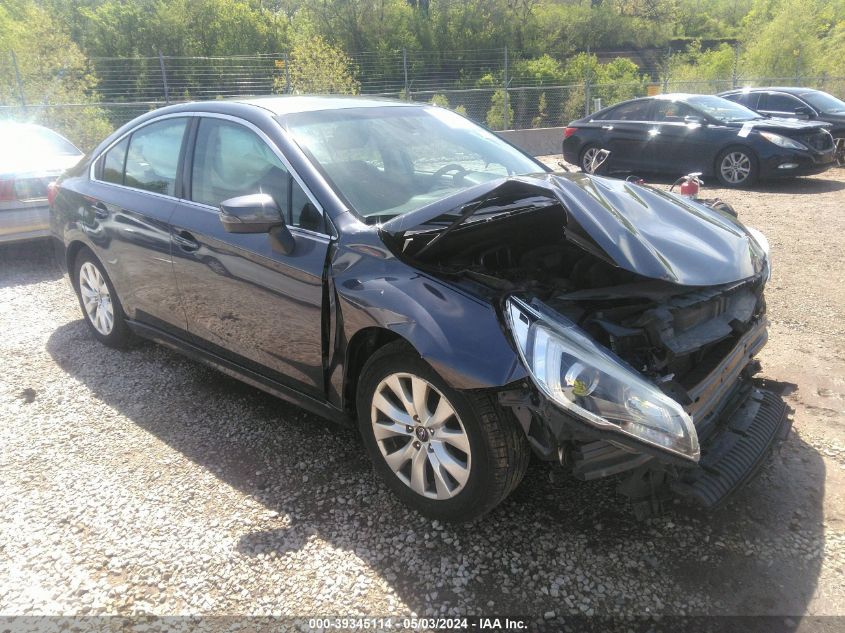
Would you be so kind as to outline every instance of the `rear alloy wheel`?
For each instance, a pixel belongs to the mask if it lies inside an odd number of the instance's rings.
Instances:
[[[724,185],[728,187],[740,187],[752,184],[757,178],[756,158],[748,150],[741,148],[729,148],[721,153],[717,159],[717,178]]]
[[[597,146],[593,145],[589,145],[582,151],[580,163],[581,163],[581,168],[584,173],[593,173],[592,169],[592,165],[597,155],[602,150]]]
[[[74,277],[79,300],[86,322],[94,335],[99,341],[112,347],[124,347],[131,339],[131,334],[125,322],[122,308],[110,280],[99,262],[90,250],[84,249],[77,256]]]
[[[363,368],[358,387],[358,422],[363,441],[378,473],[391,490],[406,504],[430,518],[459,522],[478,518],[500,503],[520,482],[527,467],[530,451],[524,433],[510,413],[502,409],[491,395],[455,391],[405,343],[395,343],[382,348],[372,355]]]

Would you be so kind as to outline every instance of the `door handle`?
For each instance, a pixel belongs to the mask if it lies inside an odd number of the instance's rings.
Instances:
[[[192,252],[198,250],[201,246],[199,242],[195,239],[193,235],[187,231],[181,231],[173,235],[174,240],[181,250],[188,252]]]
[[[107,207],[103,202],[98,202],[93,205],[94,211],[94,215],[96,219],[104,220],[109,217],[109,212]]]
[[[612,125],[602,125],[601,128],[605,130],[611,130],[615,127]]]

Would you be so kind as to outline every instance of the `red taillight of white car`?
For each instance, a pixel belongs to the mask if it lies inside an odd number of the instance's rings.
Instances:
[[[52,208],[58,192],[58,185],[56,181],[53,181],[48,184],[47,189],[47,199],[50,206]]]
[[[15,180],[14,178],[0,178],[0,202],[5,202],[16,201],[18,198],[16,193]]]

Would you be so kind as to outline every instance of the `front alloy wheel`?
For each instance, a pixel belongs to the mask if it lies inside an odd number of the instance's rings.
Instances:
[[[754,158],[746,150],[738,149],[731,149],[722,153],[718,161],[718,177],[721,183],[729,187],[740,187],[752,183],[756,175]]]
[[[471,446],[465,429],[453,406],[434,386],[424,379],[409,373],[392,373],[379,383],[372,401],[371,418],[373,433],[384,460],[397,477],[419,495],[440,500],[449,499],[459,494],[468,481],[471,467]]]
[[[381,348],[370,356],[360,373],[357,391],[358,424],[364,444],[377,472],[388,487],[406,504],[430,518],[458,522],[476,519],[500,503],[520,482],[526,470],[530,453],[525,434],[511,413],[498,405],[495,395],[482,392],[456,390],[447,383],[406,342],[398,341]]]

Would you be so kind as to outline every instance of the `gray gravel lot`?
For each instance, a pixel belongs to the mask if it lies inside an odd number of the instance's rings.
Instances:
[[[845,175],[841,172],[746,192],[716,192],[739,209],[740,217],[768,234],[774,250],[774,275],[770,285],[771,339],[762,357],[765,379],[786,394],[795,412],[795,432],[758,478],[727,507],[711,515],[678,505],[664,516],[638,523],[616,495],[613,480],[579,484],[535,463],[517,492],[490,516],[473,526],[443,526],[404,509],[375,478],[356,435],[150,343],[122,353],[98,345],[87,332],[71,289],[54,266],[44,243],[0,248],[0,568],[0,614],[214,614],[283,615],[530,614],[542,622],[573,614],[706,614],[845,615],[845,218]]]

